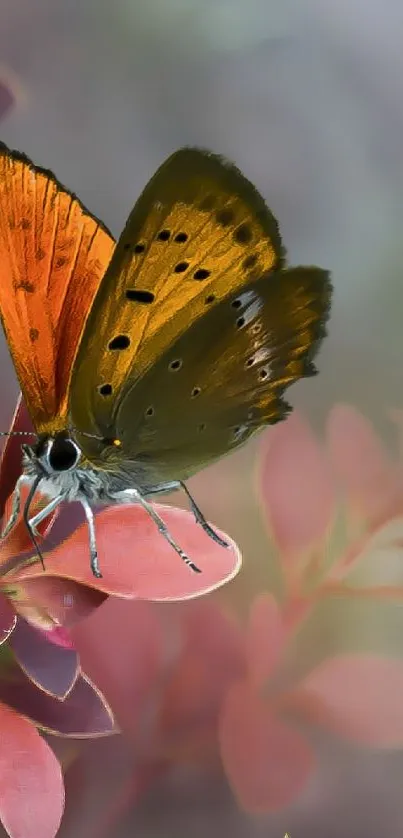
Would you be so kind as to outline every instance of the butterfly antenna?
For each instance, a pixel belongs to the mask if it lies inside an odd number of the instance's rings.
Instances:
[[[30,523],[29,516],[30,506],[32,502],[34,496],[39,484],[42,478],[41,474],[36,477],[31,487],[26,501],[24,506],[23,515],[23,519],[28,531],[37,554],[42,566],[42,569],[45,570],[45,565],[43,556],[32,528]]]
[[[16,435],[23,436],[32,436],[36,438],[37,438],[37,434],[35,432],[21,431],[11,431],[7,432],[0,432],[0,436],[18,436]]]

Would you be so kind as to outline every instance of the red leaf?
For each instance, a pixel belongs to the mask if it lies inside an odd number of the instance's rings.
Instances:
[[[403,664],[400,660],[369,655],[346,655],[324,662],[309,674],[290,697],[291,706],[310,721],[324,726],[333,732],[364,745],[378,747],[403,747]]]
[[[229,781],[241,805],[249,811],[258,812],[270,811],[283,807],[292,802],[305,786],[314,768],[314,756],[310,745],[299,732],[286,724],[275,714],[268,703],[263,701],[255,690],[247,683],[238,683],[229,690],[222,712],[219,732],[222,758]]]
[[[401,498],[403,486],[402,476],[391,461],[381,440],[376,434],[372,425],[361,413],[351,406],[341,404],[334,407],[329,415],[327,432],[329,449],[335,471],[346,490],[350,501],[356,505],[356,511],[367,518],[373,524],[377,523],[387,515],[395,513],[399,507],[402,508]]]
[[[285,558],[293,557],[306,549],[310,549],[323,539],[331,522],[334,508],[334,498],[331,478],[325,457],[316,439],[307,424],[294,413],[289,419],[272,429],[264,450],[261,471],[261,487],[263,502],[273,535]]]
[[[2,514],[6,500],[13,490],[17,479],[21,472],[22,468],[22,458],[21,443],[24,437],[18,436],[7,436],[0,462],[0,515]],[[10,431],[32,431],[33,427],[30,419],[25,404],[20,396],[18,400],[13,418],[11,424]]]
[[[1,737],[0,760],[0,816],[4,826],[12,838],[53,838],[58,830],[64,807],[64,792],[62,774],[56,757],[31,723],[3,705],[0,705],[0,723]]]

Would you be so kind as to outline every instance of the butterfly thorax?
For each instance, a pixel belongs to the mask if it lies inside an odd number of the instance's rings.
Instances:
[[[42,493],[51,498],[61,495],[68,501],[79,500],[82,496],[94,503],[108,502],[114,489],[113,475],[104,469],[98,469],[94,467],[83,457],[82,452],[78,444],[68,431],[62,431],[53,436],[47,435],[41,435],[34,446],[23,445],[23,472],[32,482],[40,476],[39,488]]]

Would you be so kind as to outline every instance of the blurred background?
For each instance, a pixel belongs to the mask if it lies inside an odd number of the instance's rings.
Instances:
[[[370,418],[387,447],[395,444],[390,412],[402,408],[403,216],[403,6],[396,0],[239,0],[142,0],[0,0],[0,97],[2,141],[49,169],[118,235],[138,194],[163,159],[182,144],[198,145],[227,156],[256,184],[278,219],[290,262],[322,265],[332,271],[335,291],[328,337],[319,357],[320,376],[295,385],[289,397],[321,437],[329,410],[337,402],[349,402]],[[403,834],[402,779],[402,755],[350,751],[337,741],[325,746],[326,759],[310,788],[287,809],[254,817],[240,810],[224,779],[198,766],[181,767],[146,784],[144,795],[127,791],[123,807],[104,829],[105,838],[140,834],[149,838],[164,836],[260,836],[300,838]],[[242,617],[254,594],[263,589],[276,591],[278,576],[275,552],[266,533],[256,487],[259,441],[253,441],[244,450],[192,479],[189,485],[206,516],[237,539],[244,553],[244,570],[221,596]],[[368,648],[382,641],[384,653],[399,653],[401,630],[400,608],[386,618],[384,610],[358,611],[346,604],[319,616],[301,646],[309,657],[322,654],[327,629],[331,648],[352,643],[357,634]],[[98,767],[104,744],[96,741],[66,756],[68,804],[62,837],[91,835],[109,779]],[[1,427],[7,429],[19,390],[4,339],[1,343],[2,380]],[[126,779],[137,758],[125,734],[111,744],[109,758]],[[118,616],[110,631],[119,631]]]

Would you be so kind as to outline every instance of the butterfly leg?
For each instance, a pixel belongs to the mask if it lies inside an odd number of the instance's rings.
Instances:
[[[33,533],[37,536],[41,535],[40,534],[37,529],[37,527],[50,513],[54,511],[64,498],[64,494],[60,494],[55,497],[41,510],[34,516],[29,520],[29,524]]]
[[[80,502],[84,510],[87,521],[89,534],[90,554],[90,564],[93,575],[97,578],[102,578],[102,574],[99,567],[96,541],[95,524],[93,511],[87,499],[80,497]]]
[[[210,538],[222,547],[229,547],[228,542],[221,538],[209,524],[200,510],[186,486],[182,481],[177,481],[189,500],[191,510],[194,515],[196,521],[203,529]]]
[[[136,489],[127,489],[113,495],[115,501],[127,502],[128,498],[132,498],[134,502],[140,503],[150,516],[158,528],[159,531],[169,543],[188,567],[195,572],[200,573],[201,571],[180,547],[173,538],[166,525],[152,506]]]
[[[22,474],[18,479],[14,491],[12,498],[12,508],[10,516],[5,526],[2,531],[1,536],[2,539],[6,537],[13,527],[18,517],[20,511],[21,503],[21,489],[23,485],[30,481],[26,474]]]
[[[35,533],[31,526],[29,513],[30,511],[30,507],[42,477],[40,473],[35,479],[30,488],[23,510],[23,520],[30,536],[43,570],[45,570],[45,565],[43,556],[38,544]]]
[[[189,501],[191,509],[197,523],[200,524],[208,536],[218,544],[223,547],[229,547],[228,543],[221,538],[207,522],[203,514],[197,505],[184,482],[180,481],[171,481],[170,483],[159,485],[148,492],[149,495],[161,494],[165,494],[175,490],[182,489]]]

